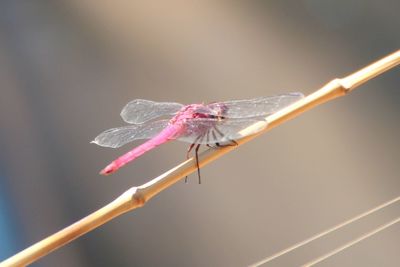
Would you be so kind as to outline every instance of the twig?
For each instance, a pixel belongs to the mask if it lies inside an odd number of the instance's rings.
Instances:
[[[126,212],[142,206],[153,197],[197,169],[195,160],[191,158],[145,184],[138,187],[132,187],[115,200],[109,204],[70,226],[42,240],[4,261],[0,265],[1,267],[10,266],[23,266],[31,263],[95,228]],[[392,68],[400,63],[400,50],[342,79],[335,79],[328,83],[320,89],[295,103],[271,115],[266,120],[269,126],[259,133],[237,140],[238,146],[228,146],[217,149],[208,149],[199,155],[199,166],[202,167],[234,149],[273,128],[323,103],[344,95],[374,77]],[[262,128],[263,121],[255,124],[244,130],[252,132],[256,129]]]

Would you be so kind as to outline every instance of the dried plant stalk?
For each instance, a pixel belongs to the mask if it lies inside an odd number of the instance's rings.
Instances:
[[[197,167],[193,158],[191,158],[145,184],[137,187],[132,187],[112,202],[77,222],[42,240],[0,263],[0,267],[11,266],[23,266],[31,263],[77,238],[124,213],[142,206],[153,197],[186,176],[196,171]],[[315,92],[266,118],[268,125],[266,129],[258,133],[244,138],[237,141],[238,145],[241,145],[273,128],[301,114],[306,111],[326,102],[345,95],[367,81],[387,71],[400,63],[400,50],[399,50],[356,72],[342,79],[334,79]],[[225,154],[236,148],[238,146],[227,146],[219,149],[208,149],[199,155],[199,166],[202,167],[215,160]],[[245,130],[252,131],[252,129],[261,127],[258,122]]]

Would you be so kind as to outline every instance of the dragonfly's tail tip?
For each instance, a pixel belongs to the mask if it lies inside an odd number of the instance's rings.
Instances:
[[[117,164],[111,163],[102,170],[101,170],[99,174],[104,175],[109,175],[116,171],[119,168],[115,165]]]
[[[101,175],[105,175],[106,176],[111,174],[115,171],[111,170],[104,169],[100,171],[99,174]]]

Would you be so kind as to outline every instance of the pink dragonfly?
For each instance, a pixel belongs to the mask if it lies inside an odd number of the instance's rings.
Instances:
[[[210,147],[217,147],[229,145],[236,145],[236,140],[248,135],[253,134],[262,129],[258,129],[254,132],[247,132],[244,136],[240,131],[255,123],[264,121],[267,116],[285,107],[303,97],[302,93],[291,93],[269,97],[263,97],[246,100],[238,100],[205,104],[197,104],[183,105],[178,103],[164,102],[157,102],[139,99],[131,101],[122,109],[121,114],[122,119],[131,125],[107,130],[98,135],[92,143],[107,147],[117,148],[135,140],[145,139],[149,140],[116,159],[103,169],[100,174],[106,175],[114,172],[124,165],[156,147],[171,140],[178,140],[190,143],[187,153],[187,159],[194,146],[200,184],[200,173],[198,161],[198,152],[200,145],[206,145]]]

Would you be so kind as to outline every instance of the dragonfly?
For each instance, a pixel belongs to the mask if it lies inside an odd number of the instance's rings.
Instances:
[[[175,140],[186,142],[190,144],[185,157],[189,160],[191,151],[195,147],[195,156],[199,181],[201,183],[198,152],[201,145],[216,148],[226,146],[237,145],[237,140],[256,133],[267,127],[266,117],[272,114],[304,97],[302,93],[295,92],[286,94],[242,100],[185,105],[171,102],[158,102],[141,99],[130,101],[121,111],[121,118],[130,125],[106,130],[97,136],[92,142],[100,146],[106,147],[117,148],[136,140],[148,140],[113,161],[99,172],[103,175],[108,175],[116,171],[123,166],[162,144]],[[255,128],[251,131],[242,131],[257,122],[264,122],[262,127]]]

